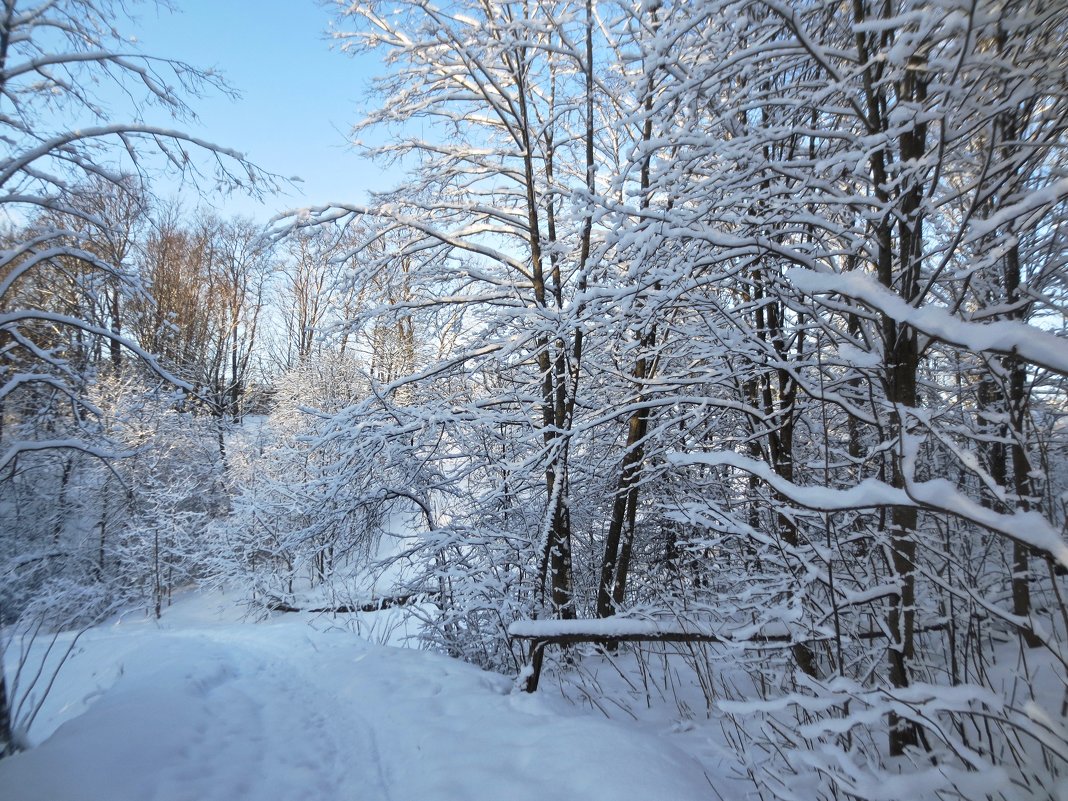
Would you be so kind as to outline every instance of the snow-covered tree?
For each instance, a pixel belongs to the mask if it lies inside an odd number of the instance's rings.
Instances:
[[[943,792],[967,794],[960,772],[1009,769],[1017,786],[1036,788],[1065,769],[1063,728],[1027,718],[1038,674],[1022,667],[1016,691],[993,686],[981,637],[994,632],[1043,651],[1063,680],[1063,519],[1058,416],[1064,403],[1065,66],[1063,5],[1036,0],[995,6],[927,2],[785,3],[763,0],[663,3],[473,2],[441,8],[417,0],[342,6],[348,44],[387,52],[391,70],[379,84],[389,100],[364,125],[396,126],[401,133],[382,152],[413,168],[411,180],[365,207],[319,209],[294,221],[294,228],[358,221],[356,286],[404,288],[391,294],[369,292],[351,330],[410,321],[417,332],[440,332],[440,349],[423,351],[410,373],[377,376],[366,397],[334,417],[322,434],[349,456],[340,469],[364,473],[386,452],[427,509],[420,587],[442,582],[441,642],[473,658],[503,665],[500,643],[480,645],[512,615],[613,614],[639,602],[673,613],[697,611],[718,625],[789,631],[789,647],[752,670],[811,722],[813,736],[786,738],[774,720],[760,737],[768,754],[793,754],[762,775],[777,793],[773,772],[814,764],[829,780],[826,792],[864,794],[850,764],[877,784],[883,768],[901,759],[937,762]],[[928,685],[963,687],[959,706],[918,691]],[[368,426],[397,449],[366,447]]]
[[[20,458],[47,450],[80,452],[103,459],[114,450],[94,434],[98,412],[86,390],[97,366],[86,355],[125,348],[158,375],[168,375],[148,351],[124,334],[121,325],[121,297],[134,297],[141,291],[119,249],[107,247],[100,233],[114,234],[113,244],[123,241],[125,219],[111,215],[108,207],[87,201],[89,194],[111,193],[113,203],[137,208],[155,171],[169,168],[197,181],[255,189],[268,187],[272,180],[235,153],[175,130],[143,121],[150,105],[176,120],[193,116],[185,98],[207,91],[228,91],[217,76],[179,61],[143,55],[116,30],[115,21],[125,10],[124,4],[107,0],[65,0],[33,3],[5,0],[0,11],[0,95],[6,111],[0,119],[0,214],[9,228],[0,257],[0,477],[7,486],[20,471]],[[0,738],[5,749],[13,747],[8,693],[0,683]],[[72,288],[63,308],[37,302],[35,288]]]

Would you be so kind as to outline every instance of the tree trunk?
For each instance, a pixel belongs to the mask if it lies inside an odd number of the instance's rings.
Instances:
[[[16,748],[13,735],[11,711],[12,707],[9,697],[4,671],[0,668],[0,757],[6,756],[15,752]]]

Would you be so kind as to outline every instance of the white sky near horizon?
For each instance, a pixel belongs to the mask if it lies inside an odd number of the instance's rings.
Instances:
[[[349,143],[352,125],[360,119],[372,77],[379,66],[373,58],[348,56],[332,45],[328,32],[334,10],[314,0],[175,0],[173,13],[150,3],[132,7],[133,20],[116,20],[116,26],[123,35],[136,38],[139,48],[147,55],[173,58],[218,71],[242,96],[238,101],[216,94],[190,100],[200,120],[176,125],[181,130],[242,153],[265,170],[287,177],[298,176],[304,180],[283,196],[270,197],[261,202],[241,194],[206,198],[223,216],[244,215],[261,222],[281,210],[333,202],[362,202],[368,189],[388,189],[385,173],[354,150]],[[206,204],[184,190],[180,196],[187,205]],[[161,195],[173,194],[175,189],[162,188]]]

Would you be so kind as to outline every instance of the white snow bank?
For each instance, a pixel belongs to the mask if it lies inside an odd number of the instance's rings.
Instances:
[[[88,632],[54,688],[54,717],[66,708],[72,716],[37,748],[0,761],[0,797],[9,801],[235,801],[279,801],[360,799],[489,801],[558,798],[581,799],[707,799],[712,791],[699,765],[667,741],[609,721],[554,710],[546,699],[511,692],[511,680],[438,655],[373,645],[341,630],[318,632],[293,615],[268,624],[198,622],[193,616],[170,629],[149,623],[122,623]]]

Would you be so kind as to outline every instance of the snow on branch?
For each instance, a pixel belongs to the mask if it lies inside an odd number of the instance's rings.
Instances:
[[[1039,512],[1027,511],[1004,514],[985,508],[957,490],[951,482],[941,479],[919,482],[907,481],[903,490],[876,479],[869,478],[852,487],[842,489],[814,486],[799,486],[777,475],[768,464],[728,451],[723,452],[689,454],[673,453],[667,455],[668,463],[678,466],[700,465],[732,467],[758,477],[791,503],[820,513],[892,506],[913,506],[920,509],[951,514],[1048,554],[1056,561],[1068,567],[1068,547],[1060,533]]]
[[[36,309],[20,309],[10,312],[0,313],[0,329],[10,332],[16,328],[18,323],[29,321],[43,321],[80,330],[92,335],[116,342],[133,353],[140,359],[156,374],[169,383],[180,389],[195,394],[196,390],[191,384],[175,375],[161,364],[158,359],[131,339],[101,326],[91,324],[74,316]],[[58,363],[50,359],[45,360],[49,362]]]
[[[667,455],[668,462],[677,466],[699,465],[732,467],[756,476],[792,502],[802,507],[820,512],[830,512],[899,505],[914,505],[904,490],[894,488],[884,482],[869,478],[848,489],[835,489],[814,486],[804,487],[788,481],[775,473],[768,464],[730,451],[691,454],[673,453]]]
[[[662,621],[614,616],[609,618],[580,620],[571,619],[516,620],[507,627],[509,636],[522,639],[576,636],[609,638],[631,636],[652,636],[682,632],[676,621]],[[711,635],[711,631],[697,630],[688,627],[686,631],[707,635]]]
[[[14,441],[0,452],[0,469],[7,469],[8,465],[19,456],[24,453],[60,450],[73,450],[104,461],[136,455],[136,451],[129,450],[119,451],[109,450],[88,444],[78,439],[66,438],[64,439],[30,440]]]
[[[508,634],[511,638],[558,644],[605,641],[626,642],[705,642],[719,644],[737,644],[763,648],[769,643],[790,643],[796,640],[790,632],[776,625],[762,627],[760,631],[754,631],[749,625],[735,631],[719,632],[706,625],[674,619],[661,620],[615,615],[607,618],[589,619],[530,619],[513,621],[508,627]]]
[[[818,273],[804,268],[791,268],[784,275],[794,287],[808,294],[834,293],[858,300],[898,322],[909,325],[927,336],[976,353],[987,352],[1017,356],[1035,365],[1063,375],[1068,375],[1068,340],[1025,323],[1013,321],[971,322],[956,317],[943,307],[929,304],[917,309],[887,289],[870,276],[860,272],[838,273]]]

